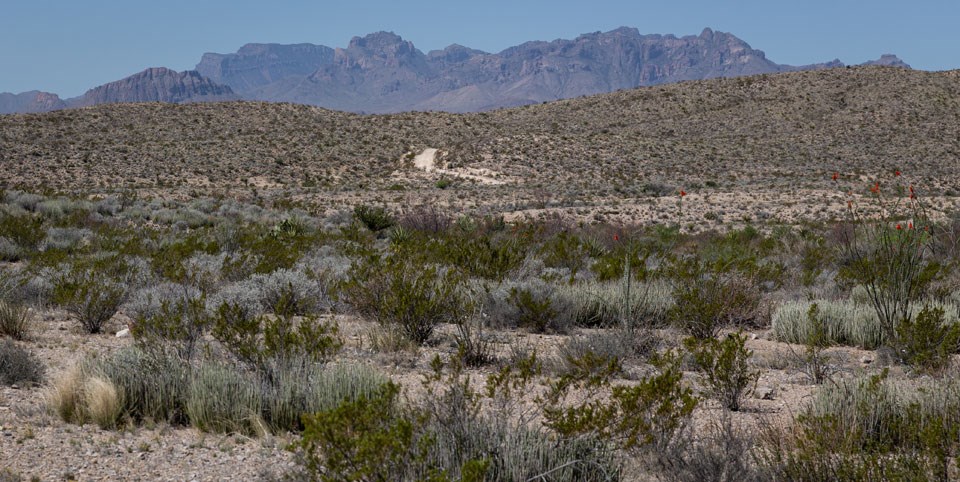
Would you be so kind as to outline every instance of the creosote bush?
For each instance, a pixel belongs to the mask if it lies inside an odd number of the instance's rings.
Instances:
[[[574,481],[619,480],[619,470],[610,450],[595,437],[556,438],[543,428],[526,424],[516,418],[517,395],[522,393],[537,371],[533,357],[490,376],[483,390],[475,390],[457,361],[446,367],[438,357],[432,363],[434,371],[424,379],[424,387],[431,395],[418,404],[402,403],[398,385],[387,383],[378,392],[305,417],[306,431],[291,448],[298,451],[303,471],[302,478],[318,480],[541,480]],[[489,401],[495,412],[488,414],[480,411],[483,400]]]
[[[934,372],[941,371],[949,366],[951,356],[960,350],[960,324],[944,324],[944,308],[925,306],[914,319],[905,318],[897,325],[897,344],[899,348],[899,355],[905,363],[919,371]]]
[[[53,300],[78,320],[85,331],[91,334],[96,334],[101,332],[105,323],[116,314],[126,296],[126,288],[121,284],[127,269],[126,263],[118,257],[111,257],[88,262],[78,262],[72,266],[54,282]]]
[[[557,380],[550,382],[549,391],[541,402],[546,425],[563,437],[568,438],[592,434],[610,442],[618,449],[636,454],[673,453],[682,440],[691,414],[698,402],[691,389],[682,386],[681,357],[673,352],[667,352],[650,360],[659,371],[642,379],[636,384],[613,384],[613,376],[621,370],[620,360],[588,351],[579,358],[569,358],[566,363],[572,368]],[[577,402],[571,404],[566,401],[576,394]]]
[[[732,263],[712,263],[697,256],[674,260],[669,270],[673,291],[674,304],[667,315],[675,325],[687,334],[699,339],[715,338],[721,329],[732,324],[742,325],[756,323],[761,316],[760,294],[751,276],[737,271]]]
[[[295,318],[286,297],[280,299],[275,309],[277,315],[261,315],[251,316],[237,305],[223,304],[218,308],[212,323],[214,336],[236,360],[268,376],[277,371],[281,372],[289,366],[298,362],[315,363],[328,361],[343,345],[339,338],[337,324],[330,322],[323,322],[312,316]]]
[[[738,411],[741,406],[743,397],[748,388],[758,380],[759,372],[751,369],[748,362],[753,353],[744,346],[748,337],[741,332],[726,335],[721,341],[714,338],[703,340],[692,337],[685,340],[684,344],[693,356],[694,363],[698,370],[703,373],[708,390],[711,396],[716,399],[726,408],[732,411]]]
[[[383,257],[374,255],[354,264],[341,290],[347,302],[359,313],[372,319],[384,326],[393,326],[413,343],[422,344],[428,340],[439,323],[456,323],[469,310],[460,292],[464,285],[462,276],[455,270],[442,268],[432,265],[422,265],[395,254]]]

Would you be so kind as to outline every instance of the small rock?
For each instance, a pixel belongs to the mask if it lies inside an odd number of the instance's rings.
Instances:
[[[774,391],[772,387],[766,386],[759,386],[754,390],[754,394],[756,398],[764,400],[774,400]]]
[[[125,328],[123,329],[118,331],[115,336],[118,338],[122,338],[129,337],[130,335],[130,330],[129,328]]]
[[[787,383],[795,385],[805,385],[810,383],[810,377],[803,373],[798,373],[791,376],[787,378]]]
[[[859,359],[861,360],[859,360],[861,364],[869,364],[874,362],[875,360],[873,355],[864,355],[864,356]]]

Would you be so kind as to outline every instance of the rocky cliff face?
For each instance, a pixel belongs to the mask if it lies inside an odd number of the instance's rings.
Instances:
[[[334,49],[324,46],[308,44],[285,45],[273,44],[246,44],[233,54],[224,54],[208,53],[203,55],[196,69],[199,74],[217,83],[229,85],[236,92],[248,92],[268,84],[288,78],[308,76],[321,66],[331,63],[334,57]]]
[[[69,107],[80,107],[108,103],[133,102],[162,102],[177,103],[211,101],[238,100],[239,96],[235,95],[230,87],[216,83],[194,71],[178,72],[164,68],[150,68],[132,76],[91,89],[82,96],[68,101]]]
[[[66,104],[55,94],[37,91],[31,91],[18,94],[6,93],[0,93],[0,114],[19,113],[31,113],[46,112],[65,108]]]
[[[698,35],[679,37],[671,35],[642,35],[637,29],[624,27],[611,31],[585,34],[571,40],[528,42],[493,54],[456,45],[425,54],[396,34],[383,32],[353,38],[345,49],[315,45],[246,44],[233,54],[206,53],[194,71],[178,72],[163,68],[149,69],[122,80],[91,89],[83,96],[63,102],[54,95],[35,92],[20,94],[0,94],[0,113],[35,112],[105,103],[158,101],[176,103],[242,99],[301,103],[354,112],[394,112],[412,110],[477,111],[516,106],[679,81],[803,70],[819,70],[845,66],[839,60],[803,66],[779,65],[767,59],[766,55],[732,34],[705,29]],[[867,64],[910,68],[901,59],[889,54]]]

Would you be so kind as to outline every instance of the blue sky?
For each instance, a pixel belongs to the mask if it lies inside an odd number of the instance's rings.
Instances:
[[[782,0],[608,1],[434,1],[327,1],[169,0],[149,2],[130,0],[5,0],[0,3],[0,92],[19,92],[38,89],[69,97],[82,94],[86,89],[133,74],[147,67],[164,66],[179,70],[192,69],[204,52],[233,52],[247,42],[301,43],[306,42],[343,48],[352,36],[383,30],[396,32],[425,52],[455,43],[492,52],[526,41],[576,37],[581,33],[610,30],[620,26],[636,27],[643,33],[698,34],[704,27],[734,33],[778,63],[803,64],[839,59],[851,65],[894,52],[917,69],[933,70],[960,69],[960,3],[955,0],[875,1],[849,0]]]

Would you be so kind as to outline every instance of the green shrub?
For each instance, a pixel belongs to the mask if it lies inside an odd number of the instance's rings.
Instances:
[[[41,361],[32,353],[25,350],[12,341],[4,339],[0,341],[0,384],[6,385],[21,384],[38,384],[44,379],[45,368]]]
[[[572,278],[585,267],[589,258],[589,253],[587,245],[577,236],[567,231],[563,231],[550,238],[540,247],[539,252],[546,266],[552,268],[564,268],[570,271]]]
[[[659,372],[643,378],[636,384],[611,384],[612,377],[621,370],[620,361],[587,351],[582,358],[567,360],[572,368],[558,380],[551,382],[549,392],[542,402],[545,424],[564,438],[593,434],[612,443],[621,450],[645,453],[666,451],[677,443],[677,437],[689,423],[690,416],[699,401],[690,389],[682,386],[681,357],[670,352],[651,360]],[[581,394],[573,405],[567,403],[568,398],[580,389],[595,394],[584,398]],[[609,389],[609,400],[598,395],[605,391],[600,389]]]
[[[197,353],[205,333],[211,324],[211,320],[207,313],[203,297],[178,301],[174,304],[166,301],[162,302],[159,311],[154,315],[147,317],[141,317],[135,320],[131,332],[138,346],[146,352],[171,348],[184,360],[192,360]]]
[[[745,348],[747,337],[741,332],[727,335],[722,341],[715,339],[702,340],[695,338],[687,338],[684,343],[693,356],[694,363],[699,371],[704,374],[708,392],[726,408],[732,411],[739,411],[745,391],[758,380],[759,372],[751,369],[748,365],[748,361],[753,352]]]
[[[113,258],[100,261],[95,261],[89,266],[79,263],[75,264],[69,271],[54,282],[53,300],[80,322],[85,331],[91,334],[100,333],[105,323],[116,314],[126,295],[126,288],[115,281],[120,276],[119,272],[126,268],[122,261]]]
[[[9,240],[8,246],[16,246],[16,250],[9,249],[5,261],[16,261],[24,257],[29,257],[34,254],[46,234],[43,225],[43,220],[41,216],[27,214],[20,216],[14,216],[0,212],[0,237]]]
[[[276,309],[279,314],[271,316],[251,316],[239,305],[222,304],[217,310],[213,324],[213,335],[227,350],[233,357],[251,368],[263,372],[269,377],[279,365],[280,371],[290,362],[301,360],[310,363],[326,361],[342,347],[342,341],[337,337],[337,324],[322,322],[312,316],[296,318],[290,313],[283,298]]]
[[[463,270],[470,275],[490,280],[501,281],[512,271],[520,267],[527,257],[527,244],[516,237],[495,237],[488,234],[462,234],[432,241],[425,246],[426,254],[430,255],[438,262],[455,266]]]
[[[897,327],[897,341],[898,353],[905,363],[920,371],[933,372],[941,371],[949,366],[951,357],[960,349],[960,324],[944,324],[944,308],[925,306],[914,319],[906,318],[902,320]]]
[[[810,328],[804,344],[804,352],[801,358],[804,373],[808,375],[812,382],[819,385],[826,381],[832,371],[828,364],[830,357],[824,354],[824,349],[830,346],[831,342],[827,334],[826,326],[821,316],[817,303],[812,303],[807,313],[807,319]]]
[[[722,328],[731,324],[756,324],[761,315],[760,310],[760,294],[755,285],[754,280],[733,270],[733,266],[729,264],[715,265],[699,258],[692,257],[673,261],[670,270],[670,279],[673,289],[674,304],[667,315],[672,322],[688,335],[701,339],[715,338]]]
[[[529,359],[512,368],[505,368],[489,379],[484,393],[475,391],[458,362],[445,375],[443,363],[434,358],[434,373],[423,384],[430,394],[417,407],[400,403],[397,385],[387,384],[377,393],[303,418],[308,427],[294,448],[301,452],[306,478],[325,480],[509,480],[607,481],[619,479],[619,468],[606,444],[594,437],[558,438],[543,428],[517,424],[512,408],[519,401],[513,397],[523,391],[531,376]],[[492,413],[486,414],[480,412],[480,399],[490,397]]]
[[[0,335],[7,336],[15,340],[23,340],[29,335],[30,313],[28,306],[18,304],[0,299]]]
[[[456,271],[449,269],[443,270],[435,266],[424,266],[396,255],[384,257],[375,255],[353,265],[342,291],[348,302],[360,314],[371,318],[384,326],[391,326],[401,331],[406,338],[420,345],[428,340],[438,323],[454,323],[463,316],[467,309],[460,294],[463,286],[463,279]]]
[[[517,325],[537,333],[543,333],[555,325],[559,312],[553,308],[553,303],[549,293],[537,292],[530,289],[514,287],[510,290],[509,300],[515,307],[517,311]]]
[[[302,437],[294,446],[303,453],[303,462],[311,478],[322,480],[396,480],[410,477],[412,469],[426,466],[425,460],[432,441],[422,431],[424,419],[414,413],[406,413],[398,407],[399,386],[387,382],[376,394],[345,402],[331,409],[303,416],[305,428]],[[437,470],[430,473],[416,474],[418,480],[444,480],[445,474]]]
[[[385,207],[373,207],[365,205],[359,205],[354,208],[354,218],[359,221],[371,231],[377,233],[387,229],[395,225],[396,221],[390,212]]]
[[[185,284],[189,281],[187,277],[188,273],[185,263],[189,259],[199,253],[215,254],[220,251],[217,241],[207,237],[205,230],[175,237],[166,236],[160,239],[158,247],[152,251],[150,259],[154,273],[159,277],[172,282]]]

